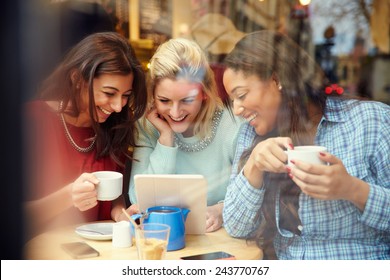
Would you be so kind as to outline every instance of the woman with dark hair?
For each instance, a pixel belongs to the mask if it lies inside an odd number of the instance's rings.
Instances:
[[[27,103],[26,144],[29,155],[27,179],[28,188],[25,206],[27,222],[33,232],[57,224],[72,223],[108,219],[118,221],[126,218],[121,209],[126,206],[123,195],[112,202],[97,201],[96,185],[98,181],[92,172],[103,170],[110,170],[124,173],[125,160],[131,160],[130,148],[135,146],[135,123],[144,113],[146,106],[146,93],[145,76],[142,68],[126,38],[114,32],[105,32],[92,34],[81,41],[69,51],[62,62],[43,84],[40,93],[40,99]],[[133,210],[130,206],[128,212],[132,214]]]
[[[286,36],[268,31],[258,31],[245,36],[226,58],[227,69],[224,74],[224,85],[233,103],[233,112],[245,118],[247,122],[240,134],[231,178],[225,199],[223,214],[226,229],[231,236],[253,238],[263,250],[265,259],[390,259],[390,140],[390,107],[380,102],[361,101],[325,94],[323,90],[324,79],[320,68],[312,62],[308,55]],[[327,152],[320,152],[317,156],[328,165],[311,164],[296,160],[291,168],[286,165],[287,157],[285,150],[298,145],[319,145],[327,147]]]

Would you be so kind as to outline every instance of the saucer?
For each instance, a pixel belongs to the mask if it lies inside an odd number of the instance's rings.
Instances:
[[[94,223],[92,224],[87,224],[80,226],[75,229],[75,232],[79,235],[85,238],[95,240],[112,240],[113,226],[114,223]]]

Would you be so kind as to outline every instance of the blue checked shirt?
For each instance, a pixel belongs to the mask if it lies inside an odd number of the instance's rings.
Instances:
[[[339,200],[318,200],[301,193],[299,200],[299,215],[302,222],[301,235],[295,235],[289,231],[279,228],[279,198],[276,199],[276,212],[278,232],[274,240],[275,249],[279,259],[390,259],[390,106],[377,102],[346,100],[327,98],[326,111],[319,125],[315,141],[317,145],[326,146],[329,152],[342,160],[349,174],[367,182],[370,186],[369,196],[363,213],[349,201]],[[264,188],[256,189],[251,186],[241,172],[237,172],[238,161],[243,151],[250,147],[256,134],[253,128],[247,124],[243,128],[238,141],[232,174],[225,199],[223,214],[225,228],[231,236],[244,238],[249,237],[258,227],[260,220],[255,220],[255,216],[261,206],[264,195]]]

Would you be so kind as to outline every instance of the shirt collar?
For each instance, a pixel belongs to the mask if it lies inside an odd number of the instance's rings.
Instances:
[[[348,120],[347,111],[347,106],[349,102],[347,100],[343,100],[338,98],[334,98],[328,97],[326,101],[326,105],[325,112],[321,120],[321,122],[325,120],[327,121],[334,122],[345,122]]]

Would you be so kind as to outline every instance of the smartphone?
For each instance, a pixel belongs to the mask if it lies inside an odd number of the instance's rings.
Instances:
[[[67,243],[61,244],[61,247],[69,254],[74,258],[77,259],[85,258],[96,257],[100,255],[99,252],[85,242],[69,242],[71,243]]]
[[[216,252],[214,252],[196,255],[181,257],[182,260],[234,260],[235,258],[234,256],[228,253],[220,251]]]

